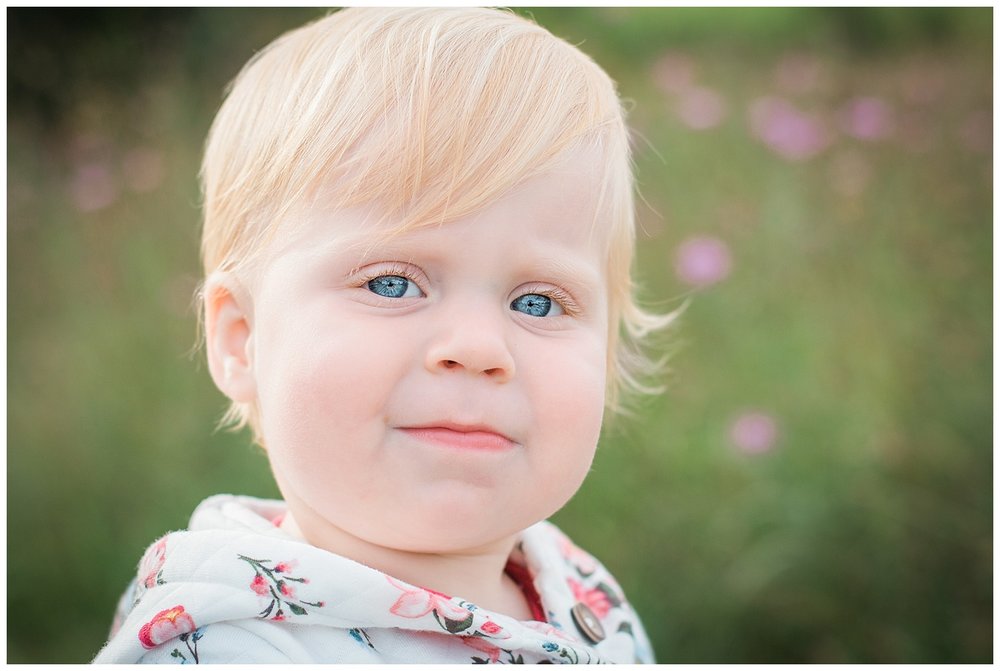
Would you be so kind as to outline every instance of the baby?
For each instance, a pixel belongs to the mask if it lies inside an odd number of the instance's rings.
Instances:
[[[621,392],[647,391],[638,374],[652,369],[638,348],[645,335],[670,321],[637,308],[629,276],[634,244],[634,213],[627,131],[613,82],[590,58],[526,19],[490,9],[387,9],[349,8],[292,31],[256,55],[239,74],[210,131],[204,161],[204,331],[209,370],[218,388],[232,401],[227,420],[250,429],[268,456],[283,502],[220,494],[198,506],[187,530],[168,534],[148,549],[119,607],[111,639],[94,661],[195,663],[376,662],[546,663],[653,662],[652,651],[639,619],[606,569],[545,520],[574,495],[591,466],[605,411],[620,411]]]

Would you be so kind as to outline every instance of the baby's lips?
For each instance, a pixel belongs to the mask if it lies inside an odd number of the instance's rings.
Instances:
[[[486,425],[463,425],[447,422],[438,422],[417,426],[399,427],[403,432],[421,441],[452,448],[488,451],[498,451],[510,449],[518,444],[505,435]]]

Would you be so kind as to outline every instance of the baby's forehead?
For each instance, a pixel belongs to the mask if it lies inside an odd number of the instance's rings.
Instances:
[[[489,230],[491,235],[502,235],[506,229],[521,227],[557,230],[562,237],[577,237],[580,231],[605,242],[611,234],[610,217],[604,206],[603,176],[591,151],[573,149],[539,174],[530,175],[506,189],[464,198],[466,206],[452,208],[447,200],[436,207],[416,213],[389,207],[382,198],[362,203],[346,201],[336,188],[328,185],[315,190],[313,197],[289,209],[288,215],[275,225],[270,254],[279,255],[291,247],[320,249],[327,248],[366,252],[402,245],[410,238],[428,230],[448,230],[460,222],[483,217],[492,217],[495,226]]]

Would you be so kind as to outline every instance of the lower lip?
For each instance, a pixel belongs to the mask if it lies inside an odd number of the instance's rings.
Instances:
[[[515,444],[505,437],[495,433],[480,431],[473,431],[465,432],[442,428],[432,427],[428,428],[409,428],[401,429],[407,434],[425,442],[459,449],[494,452],[507,450],[513,448]]]

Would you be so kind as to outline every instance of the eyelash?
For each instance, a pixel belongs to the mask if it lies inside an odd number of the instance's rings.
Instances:
[[[575,316],[579,315],[580,311],[579,305],[575,302],[568,292],[560,288],[548,286],[544,287],[534,286],[530,285],[518,293],[518,297],[528,294],[536,294],[545,296],[559,303],[563,309],[566,316]]]
[[[387,276],[399,276],[417,284],[423,292],[423,276],[413,271],[409,266],[403,264],[392,262],[362,271],[354,271],[359,273],[355,282],[356,286],[360,287],[364,287],[371,281],[377,278]]]
[[[412,282],[418,281],[417,274],[406,264],[394,262],[381,264],[370,269],[358,269],[353,272],[358,272],[358,286],[362,286],[371,281],[377,277],[384,277],[387,275],[397,275],[404,277]]]
[[[416,284],[421,291],[426,294],[422,286],[424,278],[421,274],[414,272],[410,266],[396,262],[390,262],[365,271],[359,274],[355,284],[360,288],[364,287],[371,281],[379,277],[390,275],[400,276]],[[529,285],[514,298],[529,294],[536,294],[545,296],[559,303],[564,311],[564,316],[578,316],[582,310],[569,293],[559,287]]]

